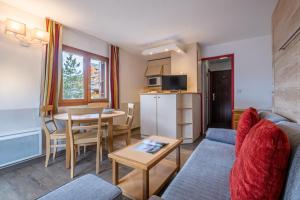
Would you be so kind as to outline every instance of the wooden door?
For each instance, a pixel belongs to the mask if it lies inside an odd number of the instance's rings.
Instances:
[[[167,95],[158,95],[157,104],[157,132],[159,136],[164,136],[174,138],[178,137],[177,136],[177,95],[175,94],[169,94]]]
[[[144,136],[153,135],[157,135],[157,123],[156,114],[157,108],[157,95],[141,95],[140,98],[140,110],[141,116],[140,114],[141,120],[141,135],[146,135]]]
[[[231,104],[231,70],[225,70],[223,71],[216,71],[210,72],[210,114],[211,118],[210,123],[210,127],[226,128],[230,128],[231,126],[232,111]]]

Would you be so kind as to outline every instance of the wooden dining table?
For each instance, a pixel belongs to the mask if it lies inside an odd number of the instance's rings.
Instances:
[[[112,131],[113,123],[113,118],[116,117],[120,116],[125,115],[125,111],[118,111],[116,110],[111,113],[107,114],[108,113],[102,113],[101,116],[101,122],[107,123],[108,125],[108,149],[109,153],[113,151],[113,129]],[[68,132],[68,113],[60,113],[62,114],[58,114],[54,115],[54,119],[59,121],[63,121],[65,122],[66,132],[66,168],[70,168],[70,138]],[[72,116],[72,120],[74,121],[85,122],[90,122],[97,121],[98,119],[98,115],[96,114],[86,114],[88,115]]]

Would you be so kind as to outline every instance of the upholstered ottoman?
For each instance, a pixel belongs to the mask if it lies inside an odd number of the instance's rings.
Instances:
[[[49,193],[39,198],[41,200],[122,200],[122,194],[121,190],[117,187],[111,184],[92,174],[88,174],[83,176],[68,183]]]

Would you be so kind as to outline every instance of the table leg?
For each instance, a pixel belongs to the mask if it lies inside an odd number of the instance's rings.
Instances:
[[[66,150],[66,168],[69,169],[70,167],[70,156],[71,158],[70,153],[70,141],[69,132],[68,128],[69,129],[68,125],[68,121],[67,120],[65,124],[66,132],[66,148],[65,146]]]
[[[109,145],[108,149],[109,153],[113,152],[113,118],[110,118],[108,121],[108,147]]]
[[[178,167],[177,172],[180,170],[180,144],[176,150],[176,159],[177,169]]]
[[[112,172],[113,170],[112,175],[112,180],[114,185],[118,185],[119,177],[118,168],[118,164],[115,159],[114,161],[113,159],[112,164]]]
[[[143,200],[147,200],[149,197],[149,171],[147,170],[143,170]]]

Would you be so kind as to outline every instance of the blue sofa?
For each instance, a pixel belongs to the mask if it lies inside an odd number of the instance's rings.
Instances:
[[[161,198],[165,200],[221,200],[230,199],[229,184],[229,174],[235,159],[235,130],[223,129],[209,129],[206,134],[206,138],[199,144],[183,167],[164,192]],[[278,125],[288,136],[292,147],[292,154],[290,158],[290,164],[286,181],[286,185],[282,192],[282,199],[291,200],[300,200],[300,125],[292,122],[276,114],[263,112],[265,113],[260,113],[261,117],[272,121]],[[158,197],[152,197],[152,199],[161,199]]]

